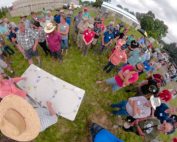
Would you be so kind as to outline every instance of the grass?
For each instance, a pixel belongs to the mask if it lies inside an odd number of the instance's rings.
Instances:
[[[39,48],[40,53],[42,61],[42,68],[52,74],[64,80],[85,90],[86,90],[85,96],[74,122],[69,121],[61,117],[59,117],[58,123],[49,128],[45,131],[40,134],[35,141],[38,142],[87,142],[87,138],[89,134],[87,124],[89,120],[93,120],[99,123],[107,128],[120,138],[126,142],[142,142],[141,138],[132,133],[125,133],[121,128],[116,129],[112,129],[113,125],[119,123],[118,117],[110,115],[111,110],[109,106],[111,103],[120,101],[125,100],[129,97],[135,95],[131,93],[127,93],[122,89],[114,94],[110,93],[112,92],[103,93],[102,90],[103,87],[96,85],[96,80],[106,79],[115,75],[116,71],[115,70],[111,73],[107,74],[102,71],[103,66],[106,64],[108,59],[103,55],[93,55],[94,50],[90,50],[88,56],[84,57],[82,56],[75,43],[71,43],[71,45],[68,54],[64,57],[64,61],[61,65],[57,62],[52,61],[51,57],[45,57],[40,47]],[[27,69],[28,65],[27,61],[23,57],[17,50],[16,53],[12,58],[13,63],[12,66],[16,72],[16,76],[21,76],[22,73]],[[129,34],[134,34],[136,37],[140,37],[139,33],[134,29],[130,28]],[[167,142],[172,137],[166,136],[162,138]],[[16,18],[12,18],[12,21],[18,22],[19,18],[17,16]],[[106,23],[111,20],[106,18]],[[94,10],[90,14],[95,15]],[[145,78],[143,76],[141,79]]]

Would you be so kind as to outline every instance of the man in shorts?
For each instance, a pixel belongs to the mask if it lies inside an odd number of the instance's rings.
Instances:
[[[32,57],[36,57],[37,61],[38,61],[38,65],[41,66],[41,63],[40,58],[38,54],[37,48],[38,42],[38,37],[37,35],[33,30],[29,29],[25,29],[25,24],[22,22],[20,22],[18,27],[19,29],[19,31],[17,33],[17,40],[20,50],[23,53],[21,54],[25,54],[25,56],[27,59],[29,63],[29,64],[33,64],[33,62]]]

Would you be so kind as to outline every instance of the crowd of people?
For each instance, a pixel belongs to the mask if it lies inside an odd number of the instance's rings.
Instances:
[[[28,19],[27,16],[22,16],[19,21],[18,25],[6,18],[0,20],[0,96],[2,104],[0,108],[4,111],[0,115],[0,122],[3,121],[3,126],[0,128],[3,134],[14,140],[29,140],[37,136],[38,131],[43,131],[50,126],[57,122],[57,116],[52,106],[52,102],[46,102],[48,107],[44,108],[39,105],[33,100],[27,96],[26,92],[20,89],[16,85],[17,82],[27,78],[8,78],[8,72],[12,74],[15,73],[11,67],[11,56],[17,56],[17,50],[21,53],[30,65],[34,63],[33,58],[37,58],[38,66],[42,67],[42,62],[37,48],[41,47],[45,56],[50,56],[56,61],[63,63],[63,58],[68,52],[71,45],[71,41],[75,42],[82,55],[86,57],[89,51],[108,60],[102,70],[109,74],[113,70],[117,72],[114,76],[104,80],[99,80],[95,82],[102,88],[105,83],[103,90],[104,92],[111,91],[115,93],[119,90],[125,87],[125,92],[136,92],[136,96],[131,97],[127,100],[122,100],[111,105],[114,110],[111,112],[115,115],[126,116],[125,124],[121,127],[128,132],[134,132],[143,138],[143,141],[149,142],[155,139],[161,132],[165,134],[170,134],[174,132],[177,126],[177,108],[171,107],[168,104],[171,100],[175,98],[177,94],[176,90],[172,89],[164,89],[166,83],[163,75],[155,72],[163,65],[160,60],[154,56],[155,51],[154,50],[152,44],[145,35],[138,38],[133,35],[129,35],[129,28],[122,23],[116,23],[116,21],[110,21],[108,25],[105,24],[105,19],[99,15],[95,17],[91,17],[88,8],[84,8],[74,17],[72,11],[66,12],[62,9],[58,10],[56,15],[53,16],[50,10],[40,13],[31,12],[31,19]],[[109,142],[107,141],[113,142],[122,141],[103,128],[96,124],[92,124],[91,128],[92,140],[94,142]],[[22,122],[26,119],[30,121],[35,120],[36,126],[32,128],[28,126],[33,122]],[[143,73],[147,76],[145,80],[139,83],[139,78]],[[25,113],[25,108],[29,110],[33,116],[33,118]],[[27,102],[33,106],[37,113],[34,112],[27,104]],[[18,129],[13,131],[13,127],[9,125],[11,123]],[[11,43],[11,47],[6,43],[7,39]],[[11,102],[15,106],[12,110],[10,106]],[[27,127],[30,131],[23,132]],[[18,121],[14,123],[13,118]],[[7,130],[11,128],[11,133]],[[17,100],[16,103],[11,100]],[[96,135],[101,132],[100,136]],[[31,130],[35,130],[33,134]],[[26,100],[21,100],[22,97]]]

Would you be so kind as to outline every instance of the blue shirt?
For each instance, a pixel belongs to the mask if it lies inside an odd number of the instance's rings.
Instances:
[[[84,12],[82,16],[83,17],[91,18],[89,13],[88,12]]]
[[[9,40],[12,41],[12,38],[16,38],[16,33],[14,33],[11,31],[8,36]]]
[[[107,43],[113,39],[114,39],[114,37],[113,33],[109,33],[108,31],[104,33],[104,42]]]
[[[55,15],[54,17],[54,21],[58,24],[60,23],[60,15]]]
[[[114,38],[118,37],[119,35],[119,30],[115,29],[113,31]]]
[[[164,111],[167,110],[169,107],[164,103],[163,103],[158,107],[157,107],[154,113],[155,116],[159,119],[162,124],[164,120],[168,120],[169,118],[169,114]]]
[[[66,22],[70,27],[71,23],[71,17],[66,17]]]
[[[1,25],[0,26],[0,34],[3,34],[8,32],[8,30],[5,26]]]
[[[94,142],[123,142],[123,141],[119,139],[111,133],[105,129],[102,130],[98,133],[97,134],[95,137]]]
[[[146,39],[142,38],[137,42],[140,44],[145,44],[145,40]]]
[[[134,66],[139,63],[141,63],[143,59],[140,55],[140,49],[136,48],[138,49],[134,49],[134,50],[130,52],[130,57],[128,59],[128,63]]]
[[[154,71],[154,67],[150,65],[148,61],[144,61],[146,62],[143,62],[145,71],[147,72],[152,71]]]

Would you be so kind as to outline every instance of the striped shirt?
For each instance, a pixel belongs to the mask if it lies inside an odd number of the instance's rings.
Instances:
[[[54,124],[56,124],[58,119],[56,115],[52,116],[51,116],[49,112],[46,108],[40,107],[36,108],[35,108],[37,112],[40,119],[41,127],[40,131],[42,132],[43,131],[49,127]]]
[[[33,48],[34,44],[36,39],[38,39],[38,36],[33,30],[29,29],[25,29],[25,32],[23,33],[19,31],[17,33],[17,40],[18,44],[20,44],[24,50],[28,50],[32,48]]]

